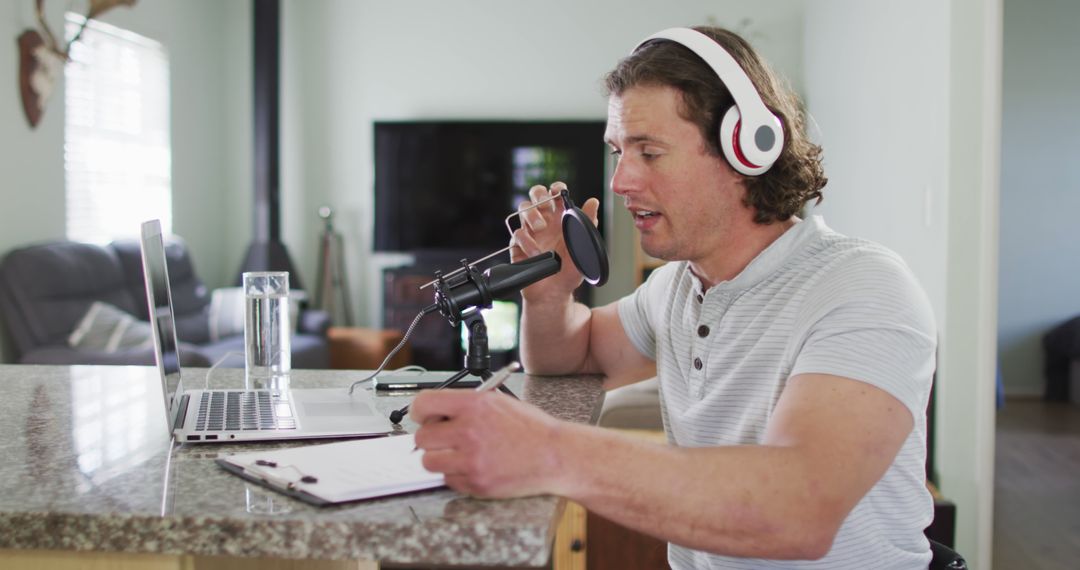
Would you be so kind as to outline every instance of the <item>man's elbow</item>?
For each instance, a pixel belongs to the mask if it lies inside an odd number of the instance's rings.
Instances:
[[[818,560],[826,556],[832,548],[836,533],[801,526],[797,528],[792,528],[781,531],[769,537],[761,544],[761,548],[757,548],[742,554],[751,557],[781,560]]]
[[[717,520],[724,520],[723,528],[701,529],[702,543],[685,545],[695,548],[722,555],[779,560],[820,560],[830,552],[843,519],[820,509],[821,505],[812,500],[789,504],[788,508],[763,509],[760,505],[745,505],[744,509],[728,508],[724,514],[717,513]]]
[[[826,556],[831,550],[842,521],[823,513],[811,514],[814,508],[806,508],[795,514],[790,512],[779,520],[774,520],[772,525],[768,525],[772,530],[760,543],[763,548],[760,552],[751,553],[753,557],[769,558],[783,560],[818,560]]]
[[[843,517],[838,518],[831,513],[826,508],[812,516],[801,517],[789,519],[790,525],[786,530],[786,536],[787,540],[783,541],[786,547],[783,558],[795,560],[818,560],[826,556],[831,550],[837,534],[843,521]],[[808,513],[814,509],[807,509]]]
[[[824,532],[819,529],[811,530],[807,529],[803,536],[792,544],[792,559],[803,560],[818,560],[825,557],[831,550],[837,532]]]

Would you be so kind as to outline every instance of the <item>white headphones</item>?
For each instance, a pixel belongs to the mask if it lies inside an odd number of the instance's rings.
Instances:
[[[652,35],[635,46],[634,51],[650,40],[663,39],[673,41],[687,47],[711,67],[730,92],[735,103],[724,115],[720,125],[719,140],[724,156],[736,171],[749,176],[764,174],[775,162],[782,151],[784,136],[781,121],[765,105],[752,82],[738,63],[725,49],[705,34],[689,28],[669,28]]]

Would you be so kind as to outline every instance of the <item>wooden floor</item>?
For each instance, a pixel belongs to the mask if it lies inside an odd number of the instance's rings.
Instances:
[[[1080,568],[1080,404],[1044,402],[1040,400],[1009,400],[997,414],[993,570],[1050,570]]]

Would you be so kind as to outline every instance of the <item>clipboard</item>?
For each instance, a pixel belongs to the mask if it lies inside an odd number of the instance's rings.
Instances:
[[[304,446],[287,449],[241,453],[216,459],[216,463],[225,470],[243,478],[313,505],[323,506],[437,488],[445,486],[444,474],[427,471],[422,465],[422,452],[416,451],[413,434]]]

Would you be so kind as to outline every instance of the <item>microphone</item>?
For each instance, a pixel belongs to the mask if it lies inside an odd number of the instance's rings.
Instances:
[[[443,316],[455,323],[462,319],[462,313],[471,307],[487,308],[492,306],[493,300],[507,297],[538,281],[557,273],[561,267],[561,259],[555,252],[551,251],[514,263],[502,264],[491,267],[482,273],[473,265],[463,262],[465,272],[448,281],[439,274],[436,285],[435,304],[427,309],[437,309]]]

